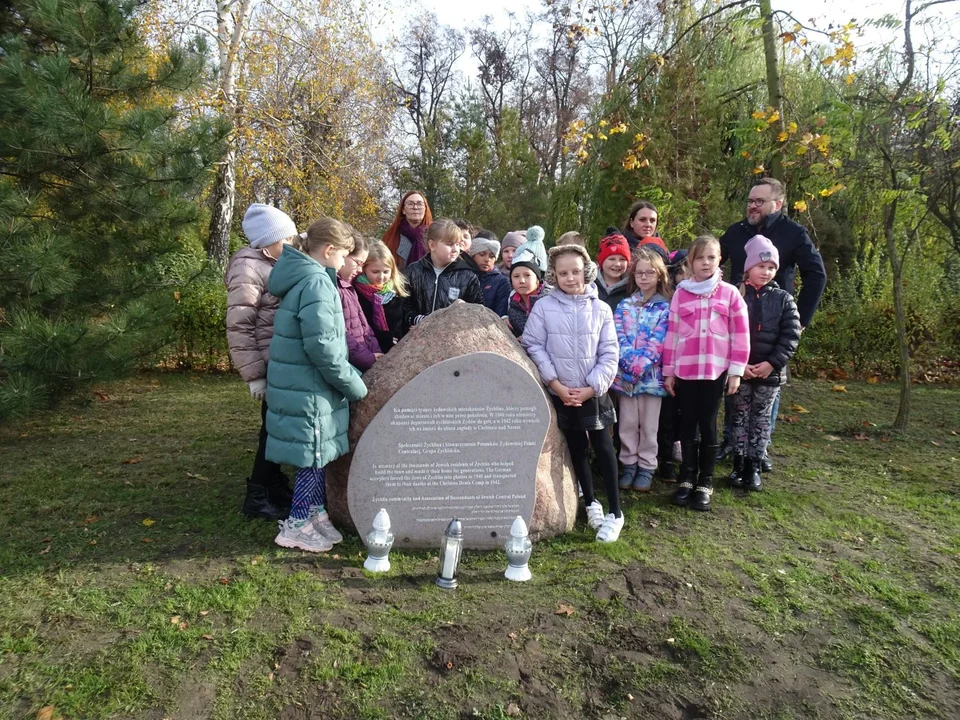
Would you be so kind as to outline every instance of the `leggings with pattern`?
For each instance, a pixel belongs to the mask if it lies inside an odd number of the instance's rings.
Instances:
[[[324,468],[306,467],[308,468],[297,468],[295,476],[295,484],[290,514],[290,518],[294,520],[305,520],[310,517],[311,510],[322,512],[326,503],[326,480]]]
[[[780,393],[780,386],[772,386],[748,382],[742,383],[737,394],[732,396],[734,409],[732,425],[733,445],[736,452],[745,458],[757,460],[762,458],[770,441],[772,430],[771,418],[774,405]]]

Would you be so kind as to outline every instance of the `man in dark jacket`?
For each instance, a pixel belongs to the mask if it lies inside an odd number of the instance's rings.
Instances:
[[[749,194],[746,219],[730,226],[720,239],[721,249],[721,265],[729,259],[731,263],[730,283],[736,284],[740,282],[746,257],[745,245],[755,235],[762,234],[771,240],[780,254],[780,268],[775,279],[779,287],[796,297],[801,326],[805,327],[811,322],[825,288],[827,278],[822,258],[805,228],[782,214],[784,199],[784,189],[780,182],[771,178],[764,178],[756,182]],[[797,297],[795,291],[795,276],[798,268],[802,282],[801,294]]]
[[[757,181],[751,189],[747,203],[747,214],[745,219],[729,227],[720,239],[721,251],[721,265],[729,259],[731,264],[730,282],[737,285],[741,280],[746,255],[745,244],[758,233],[770,239],[779,252],[780,264],[775,280],[779,287],[795,296],[795,276],[798,268],[802,284],[801,292],[796,300],[800,318],[801,330],[811,322],[825,288],[827,277],[822,258],[805,228],[782,214],[785,197],[783,185],[774,178],[764,178]],[[725,457],[731,450],[726,437],[719,454]],[[773,466],[765,456],[763,465],[766,472]],[[779,408],[779,398],[773,409],[774,424]],[[729,427],[725,421],[725,437]]]
[[[441,220],[434,224],[449,223],[454,232],[447,234],[437,231],[438,239],[429,241],[429,254],[407,267],[404,272],[408,283],[409,294],[404,300],[404,327],[411,328],[432,312],[448,307],[459,299],[469,303],[483,304],[483,295],[477,275],[459,255],[460,245],[459,229],[451,221]]]

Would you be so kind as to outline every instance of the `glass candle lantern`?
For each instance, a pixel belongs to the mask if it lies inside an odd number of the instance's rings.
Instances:
[[[449,524],[444,534],[439,556],[438,576],[435,583],[443,589],[455,589],[458,585],[457,578],[463,543],[463,534],[461,521],[455,517]]]
[[[368,551],[368,556],[364,563],[364,568],[372,572],[386,572],[390,570],[391,566],[388,556],[394,541],[394,536],[391,530],[391,525],[388,513],[382,507],[374,518],[372,530],[366,536],[365,541]]]
[[[528,562],[532,553],[532,543],[529,538],[526,524],[521,516],[517,516],[512,525],[509,538],[506,540],[504,548],[508,559],[508,566],[505,572],[505,577],[509,580],[520,582],[529,581],[532,576],[528,566]]]

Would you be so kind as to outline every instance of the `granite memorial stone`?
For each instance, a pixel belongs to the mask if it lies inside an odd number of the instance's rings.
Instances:
[[[370,393],[361,401],[351,405],[349,435],[351,452],[327,466],[328,509],[336,526],[366,533],[376,512],[384,506],[394,523],[395,550],[413,546],[413,538],[405,543],[396,508],[372,498],[384,496],[385,489],[409,491],[411,497],[432,497],[441,493],[413,495],[414,487],[382,487],[388,482],[466,482],[441,495],[528,495],[524,497],[489,501],[491,505],[523,505],[523,512],[497,508],[503,529],[486,528],[480,546],[468,541],[467,547],[501,548],[514,517],[523,515],[533,542],[572,530],[578,506],[576,484],[565,440],[557,427],[552,403],[548,403],[535,366],[500,318],[483,306],[458,302],[429,316],[363,375]],[[480,456],[464,461],[464,452],[476,454],[477,448],[459,448],[460,454],[437,452],[444,449],[422,447],[400,455],[400,433],[410,439],[405,443],[496,442]],[[362,514],[353,511],[355,478],[371,499]],[[461,468],[443,478],[429,475],[451,470],[440,463],[482,462],[482,468]],[[418,547],[436,547],[445,526],[438,521],[428,540],[417,541]],[[396,468],[373,469],[372,465],[393,465],[400,461],[407,465],[398,471],[417,477],[386,479]],[[516,463],[528,463],[527,451],[536,459],[533,481]],[[461,364],[457,367],[448,366],[420,379],[433,368],[453,358]],[[444,501],[445,523],[452,519],[452,501]],[[415,472],[410,463],[439,463]],[[540,408],[547,405],[545,441]],[[437,440],[441,431],[458,440]],[[445,372],[449,386],[436,384]],[[508,483],[519,490],[503,492]],[[484,355],[479,366],[475,353]],[[534,445],[507,445],[518,441]],[[450,367],[462,376],[449,375]],[[470,368],[478,371],[468,380]],[[371,427],[378,415],[384,419]],[[469,386],[472,398],[463,392]],[[532,500],[528,489],[534,483]],[[467,530],[472,522],[464,518]],[[535,408],[533,412],[518,409]]]

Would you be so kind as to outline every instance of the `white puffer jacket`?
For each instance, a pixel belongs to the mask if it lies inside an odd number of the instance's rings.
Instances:
[[[535,304],[527,321],[521,342],[537,366],[544,384],[548,384],[556,379],[568,387],[591,387],[598,397],[608,391],[617,373],[619,354],[619,347],[612,313],[608,305],[598,298],[596,287],[588,284],[583,295],[568,295],[558,288]]]

